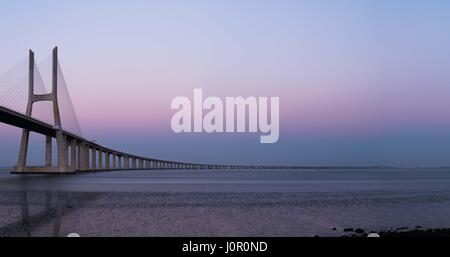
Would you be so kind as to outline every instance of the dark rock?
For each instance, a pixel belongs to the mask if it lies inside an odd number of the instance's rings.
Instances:
[[[360,228],[358,228],[355,230],[355,234],[356,233],[360,234],[365,233],[365,230]]]
[[[352,232],[355,230],[352,228],[346,228],[342,231],[347,232]]]
[[[331,229],[334,231],[337,229],[334,227]]]

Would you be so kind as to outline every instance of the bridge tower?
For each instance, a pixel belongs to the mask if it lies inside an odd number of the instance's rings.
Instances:
[[[45,167],[33,167],[27,166],[27,156],[30,130],[26,129],[23,129],[16,172],[29,172],[45,170],[57,172],[71,172],[70,168],[67,165],[67,140],[65,135],[62,130],[61,121],[58,103],[58,49],[55,47],[52,54],[52,92],[45,94],[34,94],[34,69],[35,65],[34,54],[32,50],[29,50],[29,77],[28,100],[26,112],[27,116],[31,117],[32,114],[33,104],[40,101],[52,101],[54,121],[54,125],[57,149],[57,167],[52,166],[52,136],[46,135],[45,158]]]

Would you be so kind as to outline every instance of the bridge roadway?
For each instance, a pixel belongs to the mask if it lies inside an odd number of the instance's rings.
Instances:
[[[122,152],[103,146],[67,131],[63,130],[63,135],[65,139],[66,162],[66,168],[64,173],[72,173],[82,171],[122,170],[141,169],[265,169],[272,168],[270,169],[282,168],[279,166],[220,165],[200,164],[172,161],[143,157]],[[0,106],[0,122],[34,132],[52,138],[56,138],[57,130],[53,126],[29,116]],[[62,172],[50,164],[45,166],[37,166],[29,167],[21,173],[55,173]],[[291,167],[283,166],[283,168],[295,168]]]
[[[157,169],[261,169],[291,169],[314,170],[346,170],[353,169],[358,170],[365,169],[399,169],[398,167],[380,166],[303,166],[281,165],[228,165],[204,164],[180,162],[143,157],[122,152],[103,146],[67,131],[62,130],[66,139],[67,153],[70,146],[70,158],[71,162],[64,173],[69,173],[91,171],[126,170]],[[32,131],[52,138],[56,138],[57,129],[47,123],[9,109],[0,106],[0,122],[24,129]],[[37,167],[26,167],[25,171],[16,173],[62,173],[56,167],[49,165]]]
[[[190,163],[148,158],[130,154],[112,149],[101,145],[65,130],[61,124],[57,93],[58,87],[58,69],[58,48],[54,47],[52,57],[52,87],[51,92],[44,94],[35,94],[34,89],[35,63],[33,50],[29,50],[28,85],[28,99],[26,115],[8,108],[0,106],[0,122],[14,126],[23,129],[17,165],[13,169],[12,173],[74,173],[80,171],[123,170],[138,169],[315,169],[338,169],[347,167],[287,166],[236,165],[225,165]],[[29,133],[31,131],[45,136],[45,166],[27,166],[27,154],[29,139]],[[40,101],[51,101],[53,108],[54,126],[39,120],[32,117],[32,108],[33,104]],[[52,138],[56,138],[56,165],[52,165]]]

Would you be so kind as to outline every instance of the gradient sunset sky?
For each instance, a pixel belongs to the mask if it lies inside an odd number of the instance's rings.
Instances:
[[[34,49],[38,61],[48,56],[54,46],[58,46],[60,60],[84,136],[107,146],[140,155],[181,161],[313,165],[391,165],[410,166],[423,165],[442,166],[450,164],[450,1],[364,1],[360,0],[326,1],[94,1],[19,1],[0,1],[0,74],[26,56],[28,49]],[[193,88],[202,88],[205,96],[280,96],[280,140],[274,144],[259,144],[259,134],[174,134],[169,125],[174,111],[170,109],[171,100],[178,95],[193,98]],[[0,123],[0,167],[16,163],[21,130]],[[31,149],[31,162],[43,163],[43,137],[36,136],[37,143]]]

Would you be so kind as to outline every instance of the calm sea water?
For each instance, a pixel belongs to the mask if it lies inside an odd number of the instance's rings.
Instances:
[[[450,169],[374,169],[368,170],[193,170],[121,171],[79,174],[73,175],[14,175],[5,170],[0,173],[0,236],[64,236],[74,232],[84,236],[315,236],[345,236],[344,228],[362,228],[366,231],[405,227],[439,228],[450,227]]]

